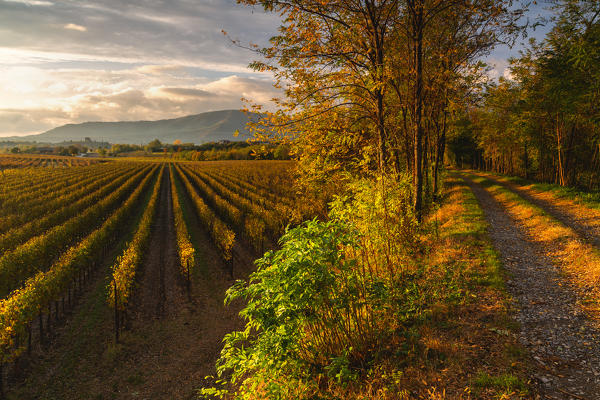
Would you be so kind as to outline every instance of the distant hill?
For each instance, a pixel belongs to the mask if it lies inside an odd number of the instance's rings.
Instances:
[[[223,140],[238,141],[245,140],[247,136],[234,137],[234,131],[239,130],[242,134],[248,131],[244,128],[249,120],[249,116],[238,110],[224,110],[198,114],[179,118],[153,121],[92,122],[64,125],[40,134],[18,137],[19,141],[28,140],[46,143],[55,143],[67,141],[80,141],[87,137],[93,140],[125,144],[145,144],[155,139],[169,144],[178,139],[183,143],[192,143],[199,144]]]

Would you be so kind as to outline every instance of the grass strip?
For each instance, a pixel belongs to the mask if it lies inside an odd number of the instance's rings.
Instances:
[[[527,398],[529,392],[527,376],[528,362],[527,351],[517,342],[516,333],[518,326],[510,316],[510,298],[505,289],[505,274],[498,254],[494,248],[488,233],[489,225],[476,198],[467,185],[459,177],[451,175],[447,180],[444,198],[438,210],[429,217],[422,240],[425,251],[415,260],[426,265],[427,285],[441,293],[439,302],[432,305],[427,317],[419,325],[412,328],[412,335],[418,338],[414,347],[409,353],[410,357],[401,368],[381,374],[386,385],[380,387],[377,396],[382,399],[471,399]],[[387,382],[392,376],[396,383]],[[363,386],[374,386],[370,381]]]

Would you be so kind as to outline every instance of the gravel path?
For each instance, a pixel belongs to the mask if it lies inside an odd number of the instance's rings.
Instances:
[[[479,174],[474,171],[472,173],[485,178],[514,192],[529,202],[539,207],[554,218],[575,231],[581,237],[598,248],[600,248],[600,210],[591,209],[578,204],[571,200],[558,198],[547,192],[540,192],[536,190],[500,180],[487,174]]]
[[[537,389],[536,399],[580,399],[593,400],[600,399],[600,332],[586,316],[579,306],[575,293],[541,248],[527,238],[522,227],[517,226],[500,204],[484,188],[463,176],[466,182],[475,194],[490,224],[490,235],[495,248],[499,251],[503,264],[509,275],[507,279],[507,289],[515,301],[516,314],[515,318],[520,324],[519,340],[528,349],[535,362],[533,363],[532,380]]]

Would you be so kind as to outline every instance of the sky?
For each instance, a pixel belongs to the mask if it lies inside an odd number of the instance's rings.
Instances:
[[[484,61],[488,63],[492,69],[489,74],[491,78],[497,79],[502,76],[510,79],[509,58],[519,56],[520,52],[526,48],[530,39],[534,38],[538,41],[543,40],[547,33],[551,30],[552,26],[551,18],[553,15],[551,8],[551,0],[522,0],[521,2],[517,1],[514,2],[515,7],[525,4],[528,10],[520,23],[526,23],[530,26],[526,31],[526,37],[521,37],[517,40],[512,48],[504,45],[497,46],[490,55],[487,56]]]
[[[235,46],[221,31],[226,30],[230,38],[266,45],[280,23],[278,16],[237,4],[233,0],[0,0],[0,137],[34,134],[68,123],[91,121],[155,120],[224,109],[241,108],[241,97],[266,105],[278,93],[272,86],[272,76],[252,71],[246,66],[257,57],[253,52]],[[507,75],[507,57],[518,54],[518,50],[500,47],[486,59],[495,68],[490,72],[493,77]],[[532,20],[545,13],[543,4],[536,4],[528,16]],[[542,38],[547,27],[531,33]]]

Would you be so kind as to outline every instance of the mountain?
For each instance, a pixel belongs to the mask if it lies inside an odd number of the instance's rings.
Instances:
[[[199,144],[223,140],[240,141],[248,138],[242,134],[247,132],[245,126],[249,119],[248,115],[238,110],[223,110],[221,111],[208,112],[179,118],[153,121],[92,122],[64,125],[42,133],[18,138],[20,140],[28,140],[46,143],[55,143],[73,140],[80,141],[87,137],[93,140],[124,144],[145,144],[155,139],[169,144],[179,139],[182,143],[192,143]],[[240,133],[239,137],[232,136],[237,129]]]

